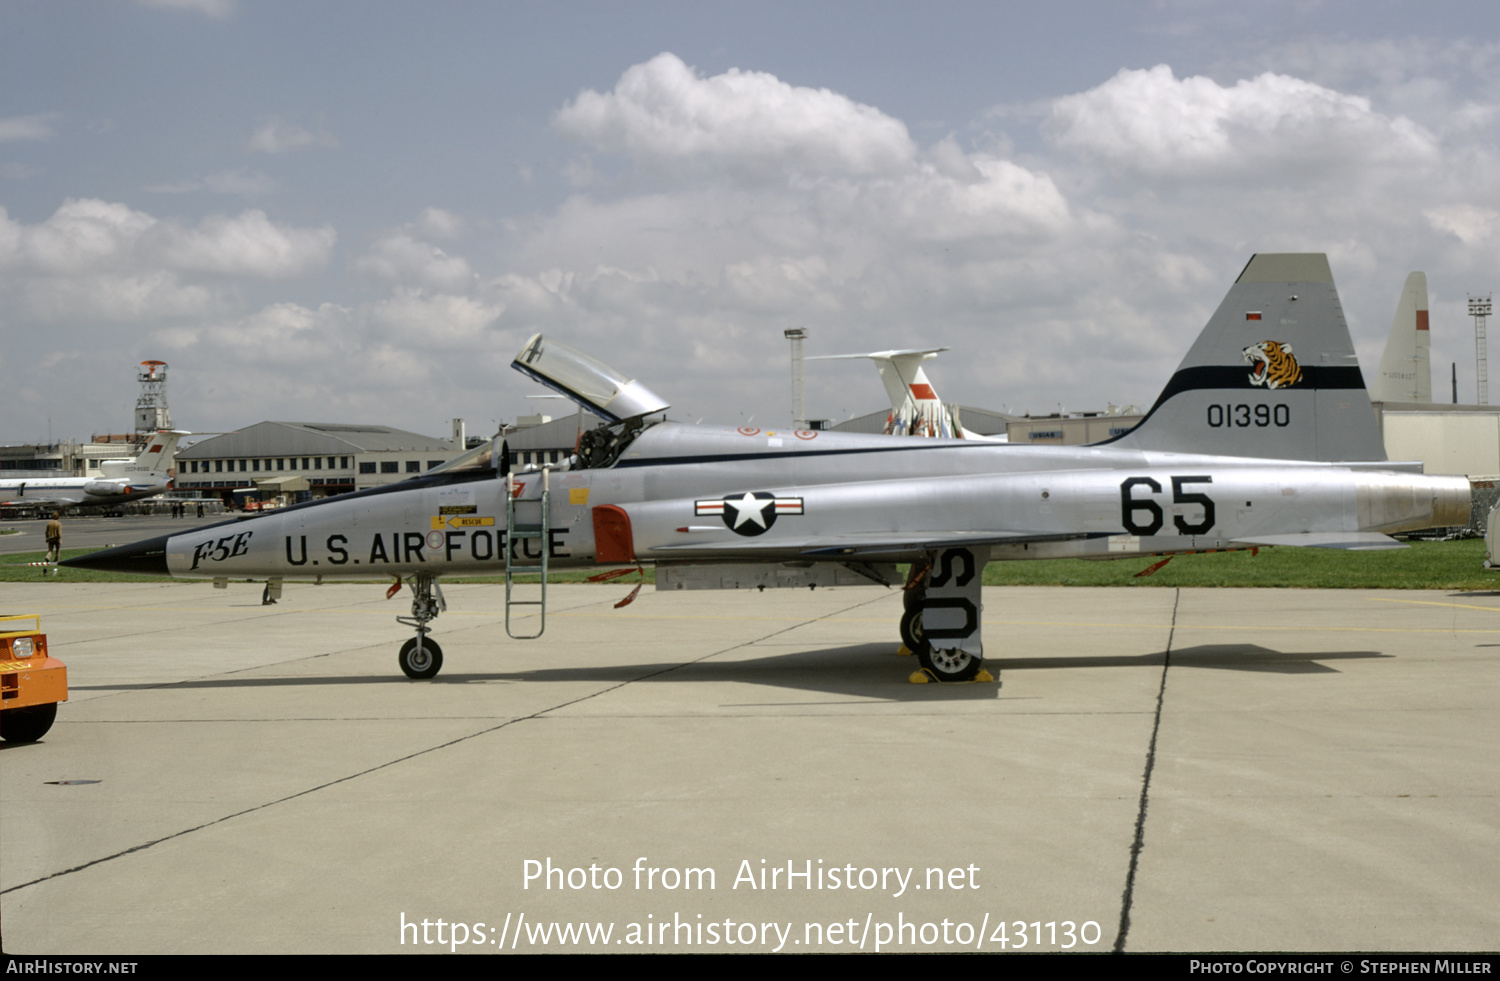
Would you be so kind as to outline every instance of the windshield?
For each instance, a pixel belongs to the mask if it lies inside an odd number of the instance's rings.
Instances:
[[[502,458],[501,473],[505,472],[508,456],[505,441],[496,439],[482,444],[428,471],[427,474],[438,473],[450,473],[475,470],[495,470],[494,454],[496,446],[500,447]]]
[[[670,406],[642,385],[589,355],[568,345],[537,334],[533,336],[513,362],[513,367],[610,422],[617,422],[664,410]]]

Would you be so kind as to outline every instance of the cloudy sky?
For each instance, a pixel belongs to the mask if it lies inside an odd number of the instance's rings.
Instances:
[[[1492,3],[1307,2],[799,3],[448,3],[245,0],[7,0],[0,28],[0,443],[70,438],[130,428],[139,360],[168,361],[174,422],[195,431],[225,431],[269,418],[384,423],[440,436],[461,415],[475,433],[543,406],[508,363],[531,333],[544,332],[589,350],[656,390],[688,421],[783,425],[790,417],[786,327],[809,329],[808,355],[946,344],[929,373],[945,400],[1033,413],[1150,402],[1252,252],[1327,251],[1367,374],[1374,370],[1406,273],[1426,270],[1432,298],[1434,393],[1447,399],[1449,362],[1458,362],[1461,401],[1474,400],[1473,343],[1465,297],[1500,285],[1500,9]],[[854,362],[808,364],[808,414],[837,419],[885,405],[875,371]]]

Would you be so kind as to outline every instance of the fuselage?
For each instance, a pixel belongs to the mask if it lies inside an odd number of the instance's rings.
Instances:
[[[170,483],[165,475],[146,479],[70,478],[0,479],[0,503],[10,504],[108,506],[157,495],[169,489]]]
[[[1119,556],[1295,543],[1288,536],[1370,535],[1467,521],[1468,481],[1336,464],[1163,453],[1102,447],[1060,447],[827,432],[722,428],[660,423],[644,430],[609,467],[548,474],[550,531],[546,539],[506,540],[506,478],[492,469],[438,472],[373,490],[281,509],[127,547],[151,570],[182,577],[385,578],[415,574],[456,575],[493,573],[503,568],[507,548],[519,564],[538,564],[545,546],[551,567],[632,561],[712,561],[837,559],[857,553],[902,561],[945,543],[983,544],[992,559]],[[518,519],[538,522],[544,474],[534,471],[514,475]],[[619,539],[595,542],[601,508],[626,528],[625,554]]]

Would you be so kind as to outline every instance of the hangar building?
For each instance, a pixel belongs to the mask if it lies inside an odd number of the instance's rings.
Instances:
[[[463,419],[454,419],[451,438],[440,439],[380,425],[268,421],[201,441],[177,452],[177,488],[225,498],[258,491],[269,496],[285,493],[317,498],[391,483],[433,468],[462,453],[466,444]]]

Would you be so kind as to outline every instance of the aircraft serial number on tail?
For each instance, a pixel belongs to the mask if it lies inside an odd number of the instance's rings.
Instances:
[[[1207,422],[1210,428],[1247,428],[1252,426],[1264,428],[1269,426],[1286,427],[1290,425],[1290,407],[1283,403],[1250,405],[1242,404],[1212,404],[1207,407]]]
[[[1154,536],[1164,524],[1164,513],[1160,504],[1148,497],[1135,497],[1136,487],[1148,487],[1151,494],[1161,494],[1163,489],[1160,483],[1151,477],[1128,477],[1120,486],[1122,509],[1122,526],[1133,535]],[[1214,501],[1205,494],[1184,492],[1184,485],[1213,483],[1209,475],[1171,476],[1173,504],[1198,504],[1204,508],[1201,522],[1191,523],[1181,515],[1174,515],[1173,523],[1180,533],[1186,535],[1204,534],[1213,527],[1216,513]],[[1143,524],[1134,517],[1139,511],[1149,515],[1149,520]]]

